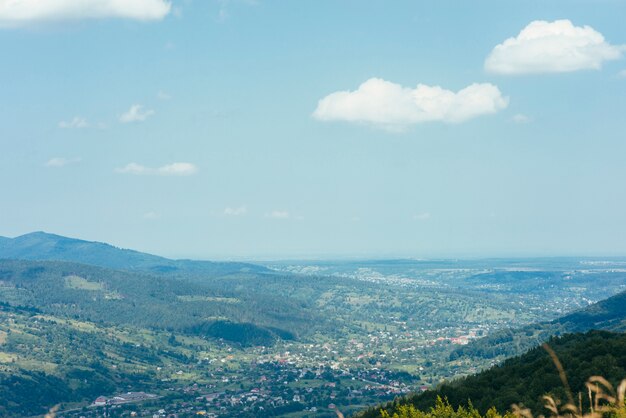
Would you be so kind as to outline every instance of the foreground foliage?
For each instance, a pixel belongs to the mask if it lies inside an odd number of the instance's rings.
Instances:
[[[626,379],[622,380],[616,391],[605,378],[598,376],[592,376],[586,383],[589,405],[585,411],[582,405],[582,395],[577,404],[572,394],[568,394],[569,402],[564,402],[549,395],[544,395],[545,408],[549,411],[548,418],[626,418],[626,405],[625,401]],[[493,406],[482,415],[471,403],[468,407],[460,406],[456,409],[447,401],[438,396],[434,407],[425,412],[418,409],[413,405],[399,405],[391,416],[387,410],[380,410],[379,418],[524,418],[535,418],[532,410],[521,405],[513,404],[511,410],[502,414]],[[545,416],[540,414],[538,418],[542,418]]]

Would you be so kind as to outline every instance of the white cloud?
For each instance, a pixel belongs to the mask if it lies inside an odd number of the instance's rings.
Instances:
[[[123,167],[117,168],[114,170],[118,173],[125,174],[132,174],[137,175],[150,174],[153,170],[150,169],[142,165],[135,163],[130,163]]]
[[[244,204],[244,206],[236,207],[237,208],[226,207],[223,212],[224,215],[229,216],[241,216],[246,214],[247,212],[247,208]]]
[[[413,219],[416,220],[421,221],[425,221],[431,218],[431,214],[427,212],[422,212],[424,213],[421,213],[414,215]]]
[[[618,73],[618,77],[621,78],[626,78],[626,69],[623,70]]]
[[[284,210],[275,210],[265,215],[267,217],[275,219],[286,219],[290,218],[290,214],[288,211]]]
[[[155,169],[151,168],[132,162],[123,167],[117,168],[116,167],[115,172],[122,174],[145,175],[179,176],[186,176],[194,174],[197,172],[197,168],[194,164],[183,162],[178,162],[165,165]]]
[[[121,18],[145,21],[162,19],[171,11],[171,2],[164,0],[0,0],[0,27],[17,27],[26,26],[32,23],[111,18]]]
[[[175,176],[185,176],[194,174],[197,172],[197,168],[194,164],[185,162],[176,162],[160,167],[156,170],[158,174],[164,175]]]
[[[148,109],[144,109],[143,105],[133,104],[129,110],[120,116],[119,120],[123,123],[141,122],[144,121],[155,113],[153,110]]]
[[[90,126],[87,120],[81,117],[75,116],[74,118],[69,121],[60,121],[58,125],[60,127],[58,128],[67,129],[77,129],[86,128]]]
[[[67,166],[67,165],[79,163],[81,160],[81,158],[74,158],[68,159],[66,158],[56,157],[49,160],[44,164],[46,167],[55,168],[59,168]]]
[[[512,121],[518,124],[523,124],[531,122],[532,119],[528,116],[524,114],[518,113],[519,114],[515,114],[512,118]]]
[[[570,20],[557,20],[552,22],[542,21],[533,21],[528,25],[515,37],[509,38],[495,47],[485,61],[485,69],[490,72],[504,74],[551,73],[568,72],[589,69],[600,69],[605,61],[620,59],[626,47],[613,45],[606,42],[603,35],[589,26],[574,26]]]
[[[402,130],[411,125],[425,122],[438,121],[449,123],[459,123],[481,115],[491,114],[507,107],[509,98],[503,97],[498,87],[488,83],[479,84],[475,83],[455,93],[437,86],[428,86],[420,83],[413,89],[378,78],[371,78],[359,86],[356,91],[340,91],[332,93],[319,101],[313,117],[322,121],[343,121],[370,124],[392,130]]]

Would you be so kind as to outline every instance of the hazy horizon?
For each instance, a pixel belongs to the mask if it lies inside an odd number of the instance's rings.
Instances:
[[[626,259],[626,255],[622,254],[555,254],[551,255],[523,254],[506,254],[478,255],[469,253],[447,254],[435,254],[427,255],[377,252],[379,253],[344,253],[334,254],[330,253],[276,254],[259,255],[253,256],[225,254],[201,255],[153,253],[143,249],[127,247],[111,242],[105,242],[77,236],[67,236],[49,231],[30,231],[23,234],[8,236],[0,234],[0,238],[7,238],[12,239],[35,233],[41,233],[60,236],[71,239],[108,244],[118,248],[137,251],[171,259],[186,259],[204,261],[230,261],[260,263],[273,263],[301,261],[306,262],[313,262],[317,261],[324,262],[349,262],[385,260],[439,261],[508,260],[514,261],[519,260],[550,259],[588,259],[600,260],[604,258],[608,260],[619,260]]]

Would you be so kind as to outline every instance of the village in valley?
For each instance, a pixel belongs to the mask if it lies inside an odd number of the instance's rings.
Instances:
[[[0,364],[10,374],[15,367],[46,367],[56,361],[89,395],[85,401],[60,403],[56,416],[62,418],[130,416],[163,417],[211,416],[222,417],[286,416],[295,418],[336,416],[335,409],[347,414],[415,392],[420,392],[436,386],[443,380],[471,374],[496,363],[500,358],[471,360],[451,355],[457,350],[501,329],[553,318],[559,312],[581,308],[580,292],[597,299],[624,286],[617,274],[604,268],[593,271],[538,271],[515,273],[515,280],[507,281],[508,271],[467,268],[451,269],[431,268],[411,269],[391,263],[365,268],[358,265],[323,266],[330,279],[318,279],[319,269],[312,269],[309,277],[304,265],[282,267],[300,281],[304,274],[312,287],[290,295],[309,299],[320,316],[333,321],[311,322],[308,332],[294,338],[278,339],[269,345],[239,343],[206,335],[101,323],[55,316],[37,311],[9,308],[1,314],[0,332],[5,335]],[[15,297],[20,290],[9,282],[2,288],[6,297]],[[181,305],[209,303],[186,295],[179,298]],[[592,288],[591,284],[601,274],[607,283],[605,288]],[[102,354],[96,363],[85,355],[96,347]],[[65,282],[64,292],[75,291],[76,281]],[[97,282],[80,280],[82,288]],[[230,298],[228,304],[240,304],[239,299]],[[544,287],[536,287],[537,280],[547,283]],[[284,292],[292,291],[281,282]]]
[[[388,401],[411,392],[424,391],[448,377],[475,372],[476,366],[453,361],[446,368],[437,360],[446,355],[452,347],[464,345],[488,332],[487,327],[467,329],[457,328],[411,331],[406,328],[406,324],[396,319],[391,321],[387,332],[383,329],[363,336],[354,336],[349,339],[328,340],[322,343],[282,342],[272,347],[254,347],[238,350],[221,341],[219,348],[179,368],[159,367],[155,369],[159,384],[155,395],[141,392],[100,396],[89,406],[60,413],[61,417],[129,416],[176,417],[199,415],[214,417],[223,416],[258,416],[261,411],[268,416],[278,415],[300,417],[310,416],[333,417],[335,407],[345,413],[362,409],[369,405]],[[181,338],[179,344],[183,347],[186,340]]]

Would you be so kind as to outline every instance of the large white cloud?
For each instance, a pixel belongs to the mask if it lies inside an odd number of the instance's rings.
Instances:
[[[485,69],[490,72],[504,74],[549,73],[568,72],[589,69],[600,69],[604,62],[621,58],[626,48],[622,45],[612,45],[606,42],[602,34],[589,26],[574,26],[570,20],[557,20],[552,22],[542,21],[533,21],[528,25],[515,37],[511,37],[495,47],[485,61]]]
[[[171,2],[164,0],[0,0],[0,27],[17,27],[39,22],[61,21],[106,18],[123,18],[139,20],[158,20],[163,18],[171,11]]]
[[[378,78],[372,78],[361,84],[356,91],[340,91],[332,93],[319,101],[313,117],[322,121],[342,121],[371,124],[393,130],[401,130],[413,124],[434,121],[440,121],[448,123],[458,123],[482,115],[494,113],[507,107],[508,99],[503,96],[497,87],[489,83],[473,84],[455,93],[440,87],[420,84],[415,88],[409,88]]]

